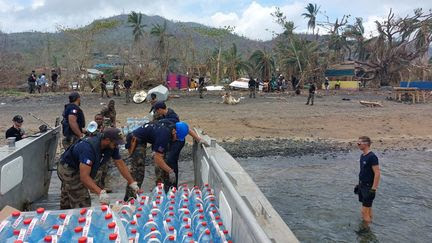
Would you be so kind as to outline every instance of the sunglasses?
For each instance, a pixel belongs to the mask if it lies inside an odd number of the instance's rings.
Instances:
[[[358,146],[363,145],[367,145],[369,143],[363,142],[358,142],[357,144]]]

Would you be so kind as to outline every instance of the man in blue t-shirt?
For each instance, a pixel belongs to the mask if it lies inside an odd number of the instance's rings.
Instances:
[[[62,129],[64,137],[62,141],[62,144],[65,150],[71,145],[84,136],[85,131],[86,133],[85,124],[85,119],[84,114],[80,106],[81,102],[81,98],[78,92],[72,92],[69,96],[69,102],[71,103],[65,105],[64,110],[62,116],[63,117],[62,124]]]
[[[376,194],[380,180],[380,171],[378,159],[376,155],[370,150],[371,143],[371,139],[365,136],[359,137],[358,146],[361,151],[362,151],[362,155],[360,157],[360,161],[359,184],[354,188],[354,193],[358,194],[359,200],[362,204],[362,208],[361,211],[363,220],[368,224],[372,222],[373,215],[372,210],[372,204]]]
[[[101,133],[92,137],[85,138],[70,146],[61,156],[61,161],[58,167],[58,175],[61,181],[61,192],[60,209],[66,209],[87,207],[91,207],[91,200],[88,190],[89,190],[99,195],[99,201],[103,204],[109,204],[109,200],[107,192],[102,188],[100,188],[94,180],[96,176],[98,169],[112,158],[121,175],[128,181],[128,186],[136,193],[139,189],[137,182],[132,177],[125,163],[121,158],[118,147],[119,144],[124,144],[120,130],[113,128],[107,128]]]

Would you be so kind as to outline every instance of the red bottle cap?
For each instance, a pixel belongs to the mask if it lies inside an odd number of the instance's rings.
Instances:
[[[169,216],[174,216],[174,212],[169,212]]]
[[[14,243],[23,243],[23,241],[21,240],[15,240]]]
[[[169,204],[175,204],[175,201],[173,200],[169,202],[171,203]]]
[[[185,211],[186,216],[187,215],[191,213],[189,211]]]
[[[160,199],[162,197],[159,195],[155,197],[157,198],[155,199]]]
[[[217,210],[215,209],[213,210],[212,211],[213,214],[217,213]]]
[[[215,216],[216,221],[217,220],[220,220],[220,216],[218,215],[219,216]]]
[[[204,219],[204,215],[200,215],[199,218],[200,219]]]
[[[113,240],[112,241],[117,239],[117,234],[113,234],[115,233],[109,235],[109,240]]]
[[[37,214],[41,214],[45,212],[45,209],[43,208],[39,208],[36,210]]]
[[[152,216],[156,216],[157,214],[157,212],[152,212]]]
[[[20,234],[20,230],[13,230],[13,235],[19,235]]]
[[[193,235],[193,233],[192,232],[188,232],[187,235],[188,237],[192,237]]]
[[[156,202],[156,204],[160,204],[160,200],[156,200],[155,204]]]
[[[202,213],[203,213],[203,209],[199,209],[199,212]]]
[[[153,222],[153,219],[148,219],[148,222]]]
[[[172,226],[171,225],[168,229],[170,230],[168,231],[174,231],[174,227]]]
[[[228,230],[223,230],[224,235],[225,234],[228,234]]]
[[[130,223],[130,224],[135,225],[136,225],[136,221],[134,220],[133,219]]]
[[[140,205],[144,205],[144,202],[142,201],[141,200]]]
[[[142,216],[140,215],[142,214],[138,213],[136,215],[137,218],[140,218]]]
[[[102,205],[101,207],[101,211],[107,211],[108,207],[106,205]]]
[[[113,229],[111,228],[115,228],[116,224],[115,222],[111,222],[108,224],[108,228]]]
[[[44,242],[51,242],[52,240],[52,236],[49,235],[44,237]]]
[[[81,223],[82,223],[86,222],[86,218],[84,217],[80,217],[79,219],[78,217],[78,222]]]
[[[59,214],[59,218],[61,219],[65,219],[66,218],[66,214]]]
[[[77,233],[78,233],[82,232],[83,228],[82,226],[79,226],[75,227],[74,231]]]
[[[135,204],[135,202],[133,198],[130,202],[131,204]]]
[[[51,227],[54,229],[58,229],[59,227],[60,226],[56,224]]]
[[[11,215],[13,216],[11,217],[19,217],[20,215],[20,211],[13,211]]]
[[[159,206],[154,206],[151,208],[157,209],[158,207]]]
[[[202,226],[207,226],[207,222],[202,222]]]
[[[210,230],[207,229],[205,232],[208,236],[210,234]]]
[[[81,237],[78,239],[78,243],[86,243],[87,241],[87,237]]]
[[[121,213],[123,214],[127,214],[127,211],[126,210],[122,210]]]
[[[203,186],[208,187],[209,187],[209,184],[207,183]]]
[[[173,195],[171,195],[170,198],[173,199],[176,197]]]
[[[187,205],[183,205],[182,208],[187,208]]]
[[[170,241],[174,241],[175,240],[175,236],[174,235],[170,235],[169,238]]]
[[[144,196],[140,197],[144,200],[146,199],[146,196]]]
[[[173,210],[175,208],[173,206],[169,206],[169,210]]]
[[[189,221],[188,220],[188,218],[184,217],[183,220],[185,222]]]
[[[220,226],[224,225],[223,224],[223,222],[219,221],[218,224]]]
[[[84,208],[80,210],[80,214],[83,215],[88,211],[86,210],[88,209]]]
[[[30,224],[32,220],[32,218],[28,218],[26,219],[22,222],[26,225]]]
[[[162,195],[162,192],[160,191],[157,193],[160,195]]]
[[[140,207],[137,208],[138,211],[142,211],[142,208]]]
[[[136,234],[137,232],[137,230],[136,229],[132,229],[131,232],[132,234]]]
[[[151,235],[150,238],[154,239],[155,237],[156,239],[156,235]]]
[[[190,229],[192,227],[190,225],[186,225],[185,227],[186,229]]]
[[[152,226],[151,231],[156,231],[156,229],[157,228],[153,227]]]
[[[167,218],[166,221],[166,222],[170,223],[168,222],[171,222],[171,218]]]
[[[112,214],[106,214],[105,217],[106,221],[107,220],[112,218]]]

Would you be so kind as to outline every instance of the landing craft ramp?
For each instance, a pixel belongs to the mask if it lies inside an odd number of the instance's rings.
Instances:
[[[7,205],[20,209],[25,209],[28,205],[46,195],[50,184],[51,174],[51,168],[53,167],[60,133],[60,126],[50,130],[18,141],[15,148],[9,148],[8,145],[0,147],[0,209]]]
[[[219,205],[222,218],[232,235],[233,239],[237,242],[298,242],[298,240],[247,173],[236,160],[212,139],[196,131],[210,143],[210,147],[199,146],[195,143],[193,149],[193,160],[195,176],[195,184],[199,186],[209,183],[215,191],[217,198],[219,198]]]

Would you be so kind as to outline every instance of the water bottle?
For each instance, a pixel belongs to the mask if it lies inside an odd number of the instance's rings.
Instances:
[[[142,228],[143,230],[143,234],[145,235],[153,231],[158,229],[158,225],[154,221],[153,219],[149,219],[144,225]]]
[[[39,219],[37,218],[33,218],[31,223],[30,224],[26,234],[28,241],[32,242],[36,242],[44,238],[46,231],[42,226],[43,225],[38,224]]]
[[[117,239],[118,235],[116,233],[113,233],[109,234],[109,238],[108,236],[109,242],[115,242]]]
[[[205,230],[208,230],[207,226],[207,222],[203,221],[201,222],[195,227],[194,228],[194,238],[197,239],[198,239]],[[209,233],[210,235],[210,230]]]
[[[182,209],[178,209],[178,219],[182,219],[186,217],[187,218],[191,218],[191,216],[190,212],[188,208],[180,208]]]
[[[192,206],[191,213],[192,211],[191,216],[192,220],[196,215],[203,214],[204,212],[202,204],[198,203],[193,207]]]
[[[186,224],[188,225],[181,226],[178,232],[179,237],[182,237],[188,234],[188,232],[192,232],[193,231],[190,224]]]
[[[209,222],[211,220],[216,220],[216,218],[217,216],[219,220],[216,221],[220,221],[220,214],[218,209],[214,208],[212,210],[207,212]]]
[[[203,203],[204,201],[204,206],[206,209],[209,205],[214,204],[216,205],[217,203],[216,204],[216,199],[214,195],[210,195],[206,197],[205,199],[204,197]]]
[[[143,238],[144,242],[149,242],[150,239],[158,239],[160,241],[162,240],[162,236],[161,232],[157,230],[157,229],[153,227],[154,228],[151,228],[149,233],[144,232],[145,234]]]
[[[127,234],[129,235],[133,232],[131,231],[135,231],[136,232],[138,228],[137,225],[136,221],[135,220],[131,220],[133,221],[130,221],[126,227],[125,226]]]
[[[163,211],[164,219],[168,218],[169,217],[175,217],[175,215],[174,206],[170,205],[166,207],[165,208]]]
[[[225,229],[222,222],[218,222],[213,220],[210,224],[210,229],[212,237],[215,242],[224,242],[224,239],[225,237],[222,238],[223,234],[223,230],[225,230]]]
[[[164,237],[164,241],[162,242],[166,242],[167,240],[167,238],[171,237],[169,236],[174,236],[174,241],[177,237],[177,231],[173,226],[169,226],[167,230],[166,230],[163,235]]]
[[[174,216],[169,218],[168,218],[163,221],[163,222],[165,228],[165,225],[170,226],[172,226],[176,228],[177,229],[179,229],[180,225],[180,224],[176,217]]]
[[[137,223],[141,228],[147,221],[146,217],[142,216],[144,215],[140,213],[136,213],[135,215]]]
[[[179,242],[182,243],[189,243],[194,242],[193,233],[190,231],[188,232],[184,235],[180,235],[179,238]]]
[[[17,240],[19,239],[23,240],[26,232],[26,229],[21,229],[19,230],[15,229],[17,230],[13,230],[13,234],[7,238],[6,239],[6,243],[13,243]]]
[[[192,226],[194,230],[197,226],[198,226],[203,222],[205,222],[205,218],[203,214],[199,214],[201,215],[196,215],[195,218],[192,219]]]
[[[53,242],[57,242],[57,236],[55,235],[47,235],[38,241],[36,242],[41,243],[46,243]]]
[[[164,240],[163,243],[172,243],[176,242],[176,236],[174,235],[167,235]]]
[[[161,243],[160,239],[156,237],[158,236],[155,235],[151,235],[148,239],[147,237],[145,242],[150,243]]]
[[[163,223],[163,217],[160,212],[155,210],[154,212],[153,210],[149,216],[149,218],[153,219],[155,223],[156,223],[158,227],[162,227]]]
[[[212,204],[208,204],[205,208],[204,210],[206,215],[210,215],[210,212],[213,212],[211,211],[216,210],[217,212],[219,211],[215,204],[211,203]]]
[[[81,226],[76,226],[74,229],[74,231],[72,235],[70,243],[71,242],[77,242],[82,236],[83,227]]]
[[[212,243],[213,241],[212,242],[211,231],[209,229],[205,229],[200,235],[198,238],[198,242],[201,243]]]
[[[184,217],[179,223],[179,234],[183,234],[182,235],[191,230],[191,228],[192,222],[190,218],[186,217]],[[188,229],[186,231],[186,225]]]
[[[12,222],[8,220],[4,220],[4,221],[0,223],[0,239],[6,239],[13,236],[13,228],[11,227],[12,223]]]

